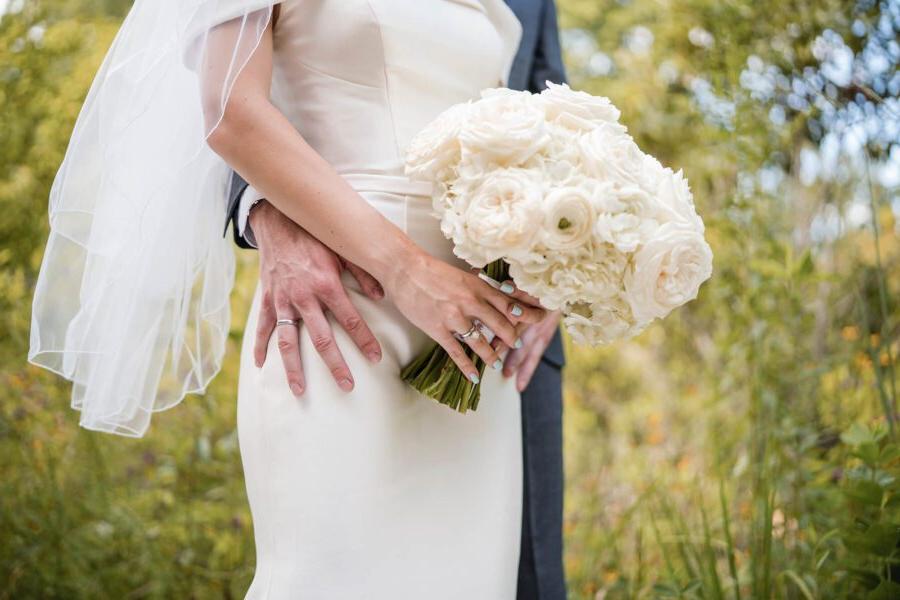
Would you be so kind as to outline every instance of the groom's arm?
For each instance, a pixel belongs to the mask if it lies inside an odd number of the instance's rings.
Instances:
[[[565,362],[564,352],[559,331],[559,312],[550,312],[542,323],[532,326],[523,334],[523,348],[511,350],[504,362],[503,374],[507,377],[515,376],[517,388],[521,391],[525,390],[542,361],[558,370]],[[538,34],[531,63],[531,69],[527,79],[529,92],[537,93],[546,88],[546,81],[560,84],[567,82],[562,57],[556,8],[554,0],[540,0],[542,4],[540,14],[540,21],[537,28]],[[558,397],[555,403],[545,403],[547,407],[560,405]]]
[[[255,191],[237,172],[233,171],[229,191],[225,228],[226,232],[229,224],[231,224],[235,242],[239,247],[247,249],[256,247],[255,241],[245,236],[246,223],[250,205],[261,198],[255,198]]]
[[[529,91],[536,93],[544,89],[546,80],[559,84],[567,82],[563,63],[559,35],[559,30],[556,6],[554,0],[543,0],[539,30],[539,37],[535,49],[535,53],[529,80]]]

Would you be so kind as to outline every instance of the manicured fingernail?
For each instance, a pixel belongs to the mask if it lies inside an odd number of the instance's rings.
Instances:
[[[341,389],[348,392],[353,389],[353,384],[351,380],[347,378],[344,378],[339,380],[338,384]]]
[[[503,363],[501,359],[497,359],[493,364],[492,366],[494,370],[498,370],[498,371],[502,368],[503,364]]]
[[[378,298],[383,298],[385,294],[383,288],[379,285],[378,285],[374,287],[373,291],[374,295]]]
[[[513,316],[518,317],[522,315],[523,313],[523,309],[518,305],[516,304],[512,305],[512,306],[510,311]]]
[[[294,383],[290,385],[290,388],[292,392],[295,396],[300,397],[303,393],[303,388],[299,385],[300,384]]]
[[[376,352],[372,352],[367,355],[367,356],[370,361],[376,363],[380,361],[382,357],[380,353]]]
[[[480,380],[477,374],[473,373],[472,373],[468,375],[468,379],[474,384],[476,385],[478,384]]]
[[[514,346],[517,350],[518,349],[522,348],[523,344],[521,339],[516,339]]]
[[[514,293],[515,289],[515,288],[513,284],[508,281],[502,283],[500,287],[501,292],[508,294]]]

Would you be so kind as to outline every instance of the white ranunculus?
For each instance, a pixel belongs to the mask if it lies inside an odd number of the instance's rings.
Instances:
[[[606,97],[594,96],[582,91],[575,91],[565,84],[558,85],[547,81],[547,88],[541,92],[540,97],[544,104],[547,119],[574,130],[588,130],[600,123],[616,123],[620,116],[620,112]]]
[[[624,277],[625,296],[637,321],[648,321],[666,316],[672,310],[695,298],[701,284],[710,277],[712,270],[712,251],[702,235],[693,228],[680,223],[667,223],[660,226],[648,241],[633,255],[631,268]]]
[[[469,102],[452,106],[441,114],[413,138],[406,151],[406,174],[411,178],[428,181],[441,181],[448,178],[452,169],[460,161],[461,151],[458,137],[461,128],[472,108]]]
[[[474,266],[480,267],[501,257],[515,255],[529,251],[541,226],[543,190],[542,180],[534,173],[520,169],[503,169],[490,172],[484,180],[468,190],[465,210],[460,215],[461,235],[454,236],[456,254]]]
[[[577,143],[586,172],[593,177],[623,185],[640,183],[644,174],[644,154],[629,135],[617,129],[616,124],[603,124],[577,138]]]
[[[468,118],[459,131],[459,138],[464,166],[471,173],[490,168],[520,166],[549,142],[549,136],[543,111],[528,91],[490,94],[473,104]]]
[[[592,189],[582,186],[566,186],[552,189],[544,199],[544,224],[542,241],[545,246],[553,250],[567,250],[576,248],[585,244],[591,239],[591,235],[596,216],[592,201]]]

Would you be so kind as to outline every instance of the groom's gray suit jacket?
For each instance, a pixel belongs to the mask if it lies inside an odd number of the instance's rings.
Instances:
[[[518,586],[518,600],[558,600],[566,597],[562,555],[563,478],[561,369],[565,363],[560,336],[558,331],[545,353],[528,387],[522,395],[522,410],[524,477],[523,520]],[[554,0],[506,0],[508,4],[519,19],[523,28],[521,43],[511,69],[508,84],[509,88],[537,92],[545,88],[544,81],[560,83],[565,81]],[[233,177],[229,199],[228,218],[232,223],[236,243],[243,248],[252,248],[239,234],[236,221],[240,198],[247,184],[236,172]]]

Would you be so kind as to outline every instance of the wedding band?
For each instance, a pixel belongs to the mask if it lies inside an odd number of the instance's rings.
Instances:
[[[459,333],[455,334],[457,339],[462,342],[466,341],[470,338],[476,340],[481,337],[481,322],[475,321],[469,329],[469,330],[464,333]]]
[[[478,333],[478,326],[476,323],[472,323],[472,327],[470,327],[468,331],[464,333],[457,333],[456,336],[461,339],[464,340],[468,339],[474,335]]]
[[[300,319],[276,319],[276,326],[285,325],[289,325],[294,326],[299,325]]]

